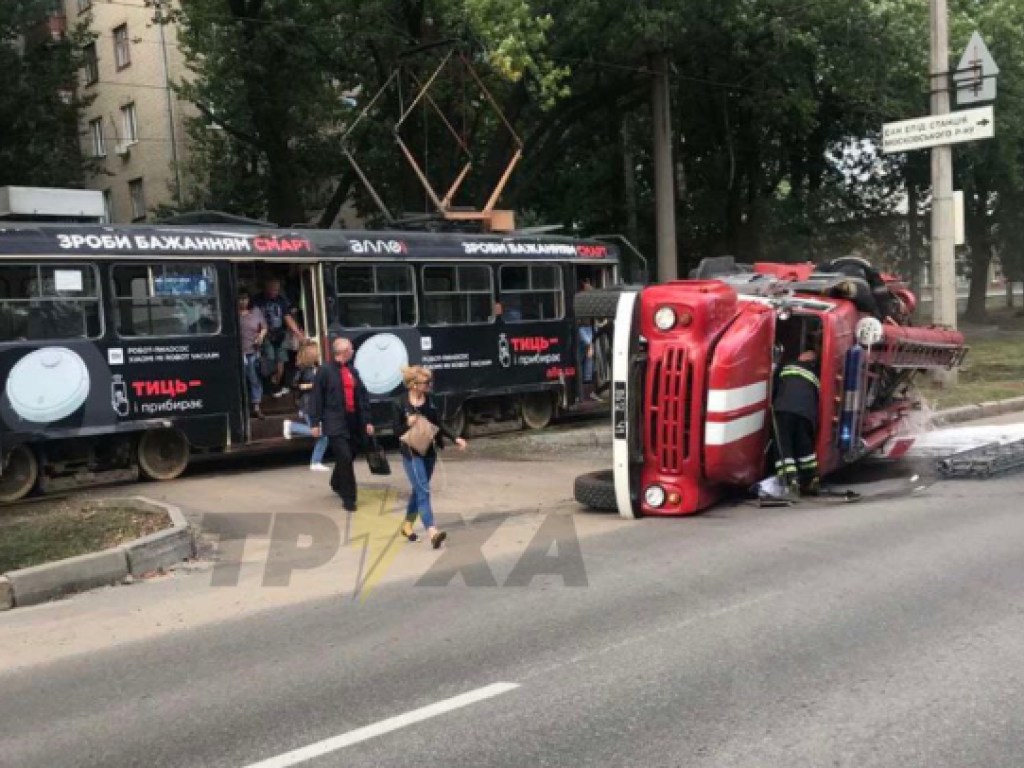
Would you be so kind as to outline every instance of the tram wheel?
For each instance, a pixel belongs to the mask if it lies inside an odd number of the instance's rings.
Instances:
[[[151,480],[165,481],[175,479],[183,473],[188,464],[190,452],[190,445],[184,434],[179,429],[163,429],[145,432],[139,441],[137,456],[139,467],[144,477]]]
[[[32,491],[38,479],[39,471],[38,461],[33,451],[28,446],[18,445],[11,449],[0,476],[0,502],[8,503],[16,501],[22,498]]]
[[[457,437],[462,437],[465,431],[467,423],[467,405],[464,404],[454,413],[447,419],[445,419],[445,426]]]
[[[521,405],[523,420],[527,427],[536,430],[543,429],[549,425],[554,415],[554,401],[549,393],[540,392],[523,395]]]

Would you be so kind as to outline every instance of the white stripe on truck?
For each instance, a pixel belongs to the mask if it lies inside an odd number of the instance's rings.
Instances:
[[[754,434],[761,430],[765,423],[765,410],[726,422],[705,422],[705,446],[724,446]]]
[[[708,403],[707,409],[708,413],[725,413],[738,410],[762,403],[767,400],[768,390],[767,382],[759,382],[742,387],[730,389],[715,389],[709,390]]]
[[[612,386],[613,405],[612,409],[613,429],[613,476],[617,507],[621,517],[631,519],[636,517],[632,504],[630,491],[629,450],[630,433],[633,426],[629,422],[629,415],[631,411],[630,399],[641,394],[629,392],[628,382],[630,365],[629,354],[633,329],[634,308],[637,298],[637,292],[622,292],[619,297],[615,321],[613,341]],[[617,407],[625,409],[625,432],[614,436],[614,421]],[[616,392],[622,393],[622,402],[616,402]]]

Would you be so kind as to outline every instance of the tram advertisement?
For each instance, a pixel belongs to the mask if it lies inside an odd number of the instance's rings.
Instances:
[[[230,339],[211,337],[107,345],[82,341],[57,342],[38,345],[23,344],[0,351],[0,376],[6,382],[0,404],[0,416],[6,429],[15,434],[29,434],[57,430],[90,435],[98,428],[109,428],[123,422],[228,413],[236,396],[232,367],[238,364]]]
[[[570,381],[577,375],[577,356],[569,334],[562,323],[532,323],[397,329],[380,332],[367,332],[360,329],[332,328],[332,336],[343,336],[352,340],[356,350],[354,363],[369,391],[377,399],[392,396],[402,388],[401,368],[406,365],[422,365],[431,369],[435,376],[435,390],[439,393],[463,393]]]

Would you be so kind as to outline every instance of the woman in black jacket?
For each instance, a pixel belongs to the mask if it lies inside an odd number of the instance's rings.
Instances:
[[[411,493],[402,530],[403,535],[412,542],[417,538],[412,529],[418,514],[421,518],[433,546],[436,550],[446,538],[446,533],[439,531],[435,526],[430,494],[430,482],[437,459],[437,448],[443,448],[443,437],[453,442],[461,450],[465,450],[467,444],[465,440],[452,434],[442,422],[429,391],[433,378],[431,371],[419,366],[403,367],[402,374],[407,391],[399,396],[394,403],[394,435],[400,439],[420,418],[425,419],[438,428],[437,436],[425,455],[418,455],[399,439],[399,444],[404,468],[411,485]]]

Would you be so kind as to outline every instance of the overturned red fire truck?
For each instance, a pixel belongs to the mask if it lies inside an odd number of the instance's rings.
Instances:
[[[584,506],[617,510],[622,517],[689,515],[704,510],[730,491],[750,488],[771,472],[767,458],[772,432],[773,373],[813,346],[820,356],[819,416],[815,451],[822,476],[871,454],[898,459],[914,442],[907,430],[908,416],[922,405],[912,382],[921,371],[959,366],[967,352],[962,334],[952,329],[911,325],[917,299],[903,283],[879,272],[861,258],[847,257],[823,265],[758,263],[744,268],[729,257],[704,260],[687,280],[614,291],[589,291],[576,295],[577,316],[603,321],[611,342],[610,392],[612,400],[613,470],[577,477],[575,497]]]

